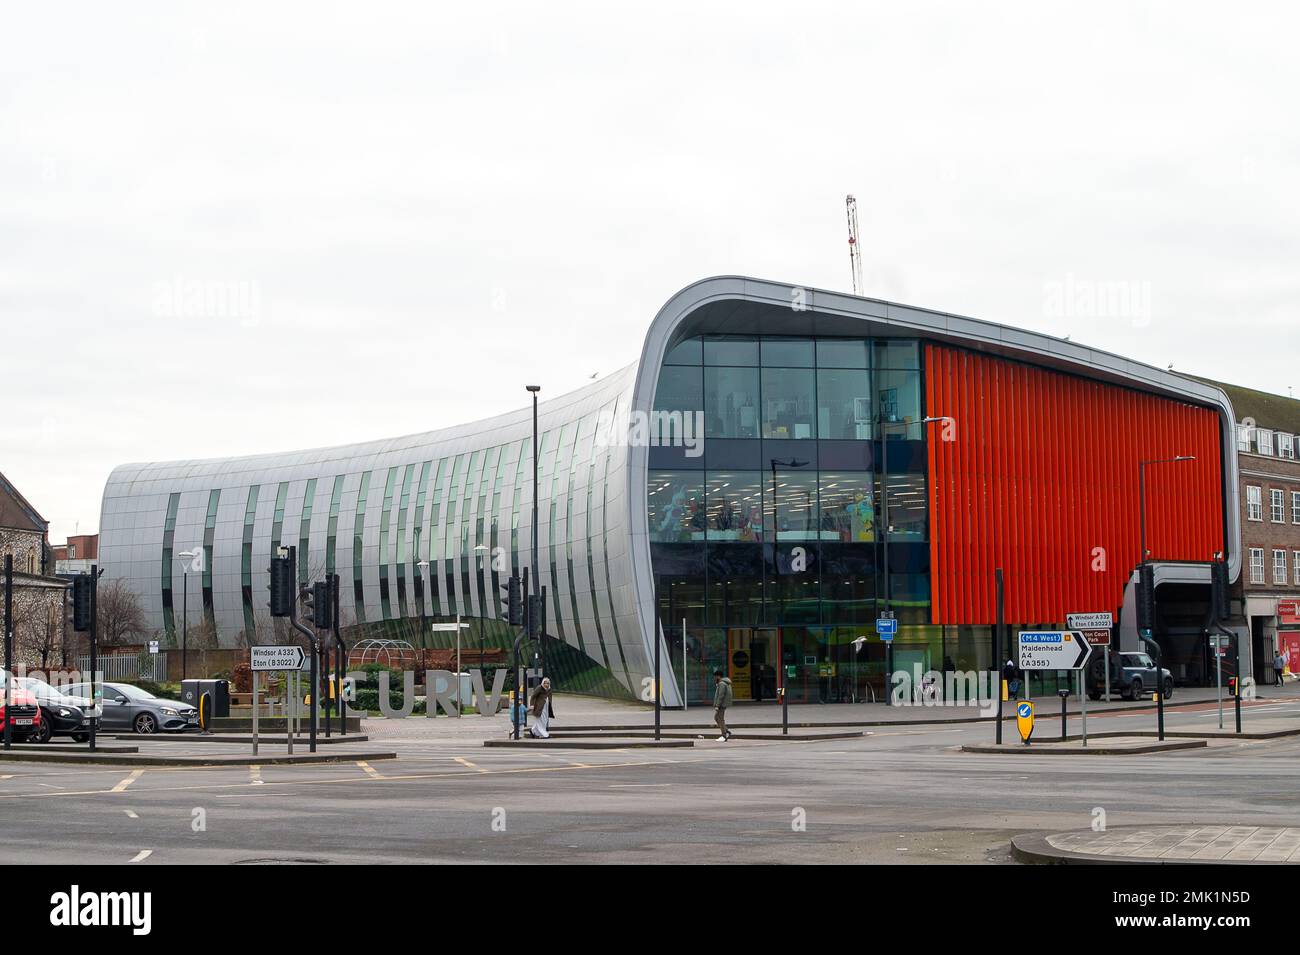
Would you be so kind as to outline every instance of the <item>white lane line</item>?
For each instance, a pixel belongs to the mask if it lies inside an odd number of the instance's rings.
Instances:
[[[137,813],[130,809],[123,809],[124,813],[131,819],[138,819],[139,817]]]
[[[64,787],[53,784],[45,783],[38,783],[38,785],[44,787],[59,790],[66,788]]]
[[[610,784],[607,788],[615,789],[628,788],[664,788],[673,786],[669,783],[644,783],[640,784]]]
[[[250,785],[263,785],[264,781],[261,777],[261,765],[252,765],[249,767]]]
[[[153,850],[143,850],[130,860],[129,863],[135,863],[142,862],[153,854]]]
[[[129,776],[122,780],[110,790],[113,793],[119,793],[124,791],[135,781],[143,775],[144,769],[136,769]]]

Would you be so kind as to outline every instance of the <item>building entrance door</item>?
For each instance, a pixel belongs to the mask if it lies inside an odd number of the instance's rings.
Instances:
[[[728,675],[731,680],[735,700],[773,700],[776,696],[776,669],[780,649],[778,631],[774,628],[729,628],[728,633]]]

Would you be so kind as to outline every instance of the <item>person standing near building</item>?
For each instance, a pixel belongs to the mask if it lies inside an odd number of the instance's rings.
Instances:
[[[1275,676],[1275,683],[1279,686],[1283,684],[1283,677],[1288,661],[1287,657],[1282,651],[1280,647],[1273,661]]]
[[[715,681],[715,693],[713,702],[715,721],[722,734],[717,741],[727,741],[732,735],[726,725],[726,710],[731,705],[733,698],[732,684],[729,678],[724,676],[721,668],[715,668],[713,672]]]
[[[549,678],[544,678],[533,694],[531,702],[531,711],[535,721],[529,732],[535,738],[545,739],[549,737],[549,720],[552,714],[551,705],[551,683]]]

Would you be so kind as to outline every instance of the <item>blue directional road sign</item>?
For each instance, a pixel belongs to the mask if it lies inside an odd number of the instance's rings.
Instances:
[[[896,618],[888,617],[879,617],[876,622],[876,629],[882,641],[887,642],[891,642],[896,634],[898,622]]]

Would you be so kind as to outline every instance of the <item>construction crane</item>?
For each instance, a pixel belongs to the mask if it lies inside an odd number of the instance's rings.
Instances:
[[[848,229],[848,239],[853,288],[853,295],[865,295],[862,265],[858,236],[858,230],[857,207],[855,197],[850,193],[846,198],[846,205]]]

